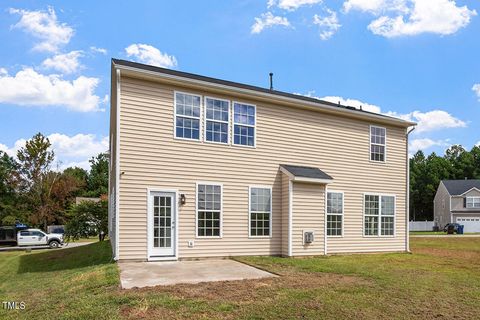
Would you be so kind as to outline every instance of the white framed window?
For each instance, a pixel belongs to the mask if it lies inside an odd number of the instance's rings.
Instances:
[[[230,101],[222,99],[213,98],[209,97],[205,97],[205,141],[210,142],[229,144],[229,136],[230,106]]]
[[[395,196],[391,195],[364,194],[364,236],[394,236],[395,232]]]
[[[180,92],[175,92],[175,97],[174,101],[175,107],[175,137],[177,138],[193,140],[200,140],[200,134],[201,130],[200,125],[201,103],[201,96],[197,95]]]
[[[466,197],[466,208],[480,208],[480,197]]]
[[[251,186],[249,189],[249,233],[250,237],[271,237],[272,208],[272,187]]]
[[[197,237],[222,237],[222,185],[215,183],[197,183],[197,199],[196,203],[197,211]]]
[[[254,105],[236,102],[233,102],[233,144],[236,145],[255,147],[256,133],[256,106]]]
[[[374,126],[370,126],[370,160],[378,162],[386,162],[386,128]]]
[[[327,194],[327,236],[343,236],[343,220],[344,196],[343,192],[328,191]]]

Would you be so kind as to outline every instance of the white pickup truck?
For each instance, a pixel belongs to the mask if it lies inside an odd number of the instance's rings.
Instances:
[[[51,248],[59,248],[63,243],[63,234],[58,234],[54,233],[50,234],[47,234],[42,231],[38,229],[26,229],[18,232],[17,237],[17,242],[18,246],[32,246],[43,245],[43,246],[47,245]]]

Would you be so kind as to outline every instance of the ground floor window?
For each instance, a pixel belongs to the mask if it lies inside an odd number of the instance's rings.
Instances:
[[[343,192],[327,192],[327,236],[342,236],[343,224]]]
[[[272,191],[271,188],[265,187],[250,187],[249,198],[250,203],[249,206],[249,214],[250,236],[270,236],[271,234]]]
[[[366,194],[364,200],[364,236],[389,236],[394,235],[395,215],[395,197],[388,195],[372,195]]]
[[[215,184],[197,184],[197,236],[202,237],[221,237],[221,225],[222,203],[222,186]]]

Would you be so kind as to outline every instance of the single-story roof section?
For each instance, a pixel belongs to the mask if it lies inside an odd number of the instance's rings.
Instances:
[[[462,179],[464,180],[442,180],[443,183],[448,191],[450,195],[454,196],[455,195],[462,195],[468,191],[472,190],[470,189],[475,189],[480,190],[480,180],[476,180],[472,179],[468,180]]]
[[[323,171],[318,168],[313,167],[290,165],[280,164],[280,170],[288,176],[289,176],[290,180],[300,182],[305,182],[327,184],[333,182],[333,177],[332,177]]]

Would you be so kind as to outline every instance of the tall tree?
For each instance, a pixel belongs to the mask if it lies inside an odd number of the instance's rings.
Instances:
[[[20,219],[23,217],[18,199],[18,188],[19,184],[18,163],[4,152],[0,151],[0,224],[7,224],[5,225],[13,224],[15,220]]]
[[[90,161],[91,167],[87,180],[87,184],[88,196],[94,197],[98,197],[104,195],[108,193],[108,181],[109,161],[109,157],[108,153],[99,153],[96,157],[92,157]]]

